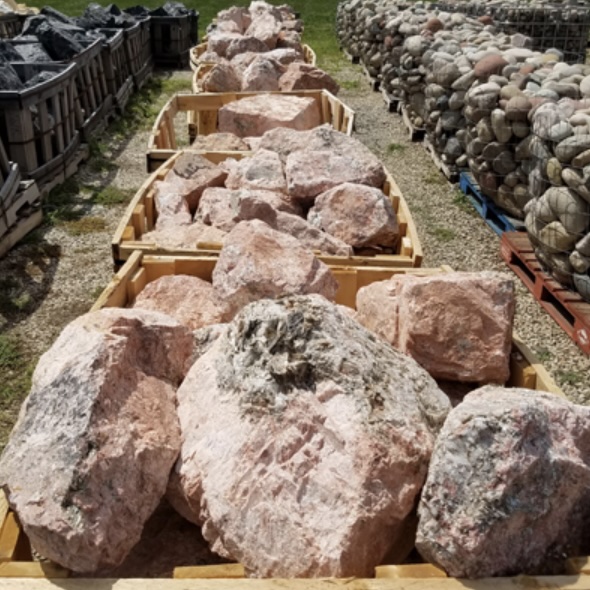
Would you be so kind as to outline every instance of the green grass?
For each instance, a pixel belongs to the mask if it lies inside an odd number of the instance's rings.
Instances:
[[[110,206],[127,203],[133,195],[135,191],[123,190],[113,186],[109,186],[97,192],[93,196],[93,202],[105,206]]]
[[[457,237],[455,232],[450,229],[442,227],[435,227],[433,230],[433,234],[439,241],[444,242],[449,242],[453,240]]]
[[[457,190],[454,194],[453,200],[453,204],[464,212],[474,216],[478,215],[476,211],[464,192]]]
[[[67,232],[74,236],[81,236],[90,233],[94,233],[102,231],[106,229],[106,223],[104,219],[100,217],[86,215],[78,219],[64,222],[63,226]]]
[[[535,351],[538,358],[542,363],[548,362],[552,357],[552,355],[550,351],[544,348]]]
[[[438,185],[442,186],[447,184],[447,180],[439,171],[435,170],[428,173],[422,180],[427,184]]]
[[[20,402],[26,395],[30,387],[31,379],[33,368],[31,362],[20,343],[15,337],[5,334],[0,334],[0,373],[3,377],[0,383],[0,409],[8,402],[16,401]]]
[[[289,3],[295,11],[299,12],[304,21],[305,27],[304,42],[310,45],[318,55],[318,65],[325,69],[335,71],[342,65],[338,63],[342,59],[334,31],[336,8],[339,0],[290,0]],[[184,4],[189,8],[195,8],[199,13],[199,39],[203,36],[207,26],[220,10],[236,5],[243,5],[249,3],[232,0],[184,0]],[[50,5],[70,16],[76,16],[82,14],[88,4],[88,0],[53,0]],[[165,0],[146,0],[141,4],[151,8],[161,6]],[[124,8],[136,5],[138,0],[121,0],[116,3],[120,8]],[[34,0],[27,5],[41,7],[46,3]],[[270,0],[271,4],[279,5],[284,3],[284,0]],[[107,5],[107,1],[101,1],[100,4]]]
[[[357,80],[342,80],[341,82],[340,80],[340,85],[343,89],[350,90],[358,90],[360,87],[360,82]]]
[[[79,205],[78,201],[78,197],[84,189],[74,177],[71,177],[62,184],[54,188],[43,202],[43,209],[46,222],[51,225],[58,225],[62,223],[77,220],[84,214]]]
[[[584,378],[584,376],[577,372],[570,370],[560,370],[556,371],[557,378],[560,383],[569,385],[574,386],[580,383]]]
[[[407,146],[397,143],[390,143],[387,148],[387,152],[391,154],[398,153],[396,152],[402,153],[405,151]]]

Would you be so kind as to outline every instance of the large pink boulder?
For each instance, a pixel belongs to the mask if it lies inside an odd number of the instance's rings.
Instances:
[[[278,82],[279,89],[282,91],[289,91],[319,89],[325,89],[335,95],[339,92],[339,86],[335,80],[328,74],[324,71],[312,65],[303,63],[291,63]]]
[[[455,272],[423,277],[397,275],[382,283],[375,283],[359,289],[356,300],[359,322],[379,335],[399,350],[413,357],[436,379],[483,383],[506,383],[510,374],[509,364],[515,301],[513,281],[493,272],[470,273]]]
[[[276,48],[278,38],[281,31],[281,22],[272,14],[267,12],[262,14],[254,16],[250,25],[244,34],[257,38],[266,44],[268,51]]]
[[[204,223],[215,227],[227,232],[231,231],[241,220],[260,219],[268,223],[274,220],[276,216],[275,211],[284,211],[288,213],[298,214],[300,210],[296,205],[291,203],[286,195],[268,190],[211,188],[204,191],[196,217]]]
[[[336,130],[331,125],[326,124],[307,131],[300,131],[284,128],[276,128],[265,133],[260,140],[259,148],[277,152],[285,162],[291,153],[305,150],[321,152],[326,151],[346,158],[353,162],[353,169],[364,170],[364,177],[368,181],[361,183],[381,188],[385,180],[385,171],[381,162],[363,143],[356,139]]]
[[[230,32],[220,31],[218,32],[212,32],[208,35],[207,44],[207,53],[212,53],[222,57],[226,57],[226,52],[231,42],[242,39],[243,37],[239,32]]]
[[[218,131],[223,132],[231,132],[241,137],[260,136],[269,130],[278,127],[287,127],[299,130],[310,129],[321,124],[321,116],[319,106],[316,100],[310,97],[302,97],[265,94],[262,94],[230,102],[218,111]]]
[[[249,151],[250,147],[243,139],[232,133],[213,133],[208,135],[198,135],[191,145],[191,149],[203,151]]]
[[[200,83],[201,88],[203,92],[236,92],[241,90],[241,79],[230,64],[216,64],[204,75]]]
[[[227,9],[219,11],[216,16],[216,28],[219,30],[223,30],[230,27],[241,34],[245,32],[250,25],[252,20],[249,11],[246,7],[238,7],[234,6]]]
[[[194,152],[187,151],[177,158],[172,168],[166,175],[158,187],[159,192],[174,192],[183,196],[186,200],[190,210],[193,215],[197,208],[201,195],[206,188],[224,185],[227,174],[224,170],[202,156]]]
[[[285,67],[277,61],[262,54],[255,58],[246,69],[243,74],[241,82],[243,91],[274,91],[279,90],[279,79],[285,71]]]
[[[202,525],[203,534],[213,549],[242,563],[251,577],[369,577],[401,534],[424,481],[435,437],[451,405],[427,373],[412,360],[376,338],[323,297],[312,295],[260,301],[244,309],[193,367],[178,392],[183,447],[175,469],[176,501]]]
[[[379,189],[358,184],[344,183],[319,195],[315,200],[313,208],[309,211],[308,218],[311,224],[336,237],[348,244],[357,248],[374,246],[391,247],[396,245],[399,235],[399,229],[395,212],[389,199]]]
[[[171,275],[161,277],[147,284],[137,297],[133,305],[134,308],[156,311],[167,314],[175,319],[181,324],[186,326],[191,330],[196,330],[209,325],[225,322],[227,314],[224,303],[216,294],[211,283],[197,277],[185,275]]]
[[[77,572],[89,572],[121,563],[139,539],[145,523],[158,505],[166,489],[170,471],[178,455],[181,441],[175,402],[176,389],[189,369],[193,346],[192,333],[165,314],[142,310],[108,308],[81,316],[66,327],[51,348],[41,358],[35,370],[31,392],[23,405],[16,425],[0,461],[0,481],[34,549],[46,558]]]
[[[235,313],[249,303],[262,298],[274,298],[290,294],[301,294],[318,293],[332,300],[336,293],[338,285],[330,270],[294,238],[273,229],[260,220],[242,221],[227,235],[213,274],[213,286]]]
[[[147,232],[141,236],[141,241],[147,243],[151,243],[163,248],[174,249],[195,249],[200,242],[218,244],[223,242],[227,233],[221,229],[204,224],[202,221],[198,220],[189,225],[175,226],[177,225],[166,225],[162,228]]]
[[[587,525],[590,518],[590,408],[573,404],[561,397],[543,392],[487,386],[470,393],[449,415],[437,439],[419,507],[419,523],[416,546],[423,557],[445,569],[450,576],[471,578],[562,573],[566,558],[588,554],[590,548]]]
[[[228,45],[224,54],[227,59],[232,60],[237,56],[244,53],[253,53],[257,54],[268,51],[268,48],[265,42],[253,36],[242,36],[236,39],[232,39]]]
[[[319,151],[303,149],[289,154],[286,159],[285,168],[288,192],[293,198],[312,202],[317,195],[344,183],[354,183],[381,188],[383,180],[383,167],[367,168],[362,160],[357,158],[355,154],[345,153],[339,153],[328,149]]]
[[[289,48],[280,48],[272,50],[266,53],[267,56],[274,59],[283,65],[287,66],[293,62],[304,61],[304,57],[302,52],[295,49]]]
[[[226,187],[234,189],[242,188],[261,189],[286,193],[287,189],[286,179],[284,169],[279,155],[274,152],[267,150],[259,150],[250,157],[243,158],[233,167],[229,173],[225,182]]]
[[[157,214],[155,229],[162,229],[167,226],[173,227],[192,224],[192,216],[189,210],[187,202],[183,195],[174,192],[170,192],[159,190],[160,183],[155,183],[156,192],[155,199],[155,203]]]
[[[279,35],[276,47],[279,48],[288,48],[293,49],[299,52],[303,52],[303,47],[301,41],[301,34],[294,30],[282,30]]]
[[[239,54],[232,58],[231,62],[230,62],[235,71],[241,79],[247,67],[251,64],[254,59],[261,54],[258,52],[245,52]]]

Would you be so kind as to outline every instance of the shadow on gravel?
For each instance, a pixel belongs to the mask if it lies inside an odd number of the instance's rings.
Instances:
[[[61,249],[59,245],[51,244],[45,241],[44,236],[49,227],[43,226],[30,234],[0,261],[0,332],[11,328],[28,317],[38,309],[52,286],[61,255]]]

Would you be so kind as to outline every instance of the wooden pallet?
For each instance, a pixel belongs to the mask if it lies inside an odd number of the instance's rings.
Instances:
[[[142,235],[154,229],[157,218],[157,212],[155,206],[155,183],[163,179],[183,152],[178,152],[148,178],[129,204],[112,240],[112,250],[115,263],[122,263],[136,250],[151,254],[178,256],[187,255],[202,255],[216,257],[221,249],[222,243],[197,244],[194,248],[172,249],[153,242],[142,241]],[[390,174],[386,172],[386,180],[382,188],[384,194],[388,196],[396,213],[400,234],[395,254],[383,254],[368,256],[317,256],[327,264],[342,266],[384,266],[417,267],[421,265],[423,255],[418,233],[407,204],[396,182]],[[201,152],[202,155],[216,164],[226,159],[248,157],[246,152]]]
[[[0,257],[3,256],[30,232],[42,223],[43,216],[39,200],[31,206],[26,207],[20,210],[20,216],[17,222],[13,225],[9,231],[0,237]],[[3,575],[1,571],[2,560],[0,556],[0,577]],[[33,183],[34,181],[29,181]]]
[[[449,182],[456,183],[459,179],[460,171],[454,166],[450,166],[444,162],[442,160],[432,144],[427,138],[425,138],[423,144],[426,150],[430,156],[437,169],[446,177]]]
[[[237,93],[204,93],[188,95],[184,94],[177,94],[168,101],[157,117],[148,140],[147,157],[147,172],[155,171],[162,164],[179,151],[175,125],[175,119],[179,113],[185,113],[188,121],[188,136],[191,144],[198,135],[208,135],[217,131],[218,123],[218,113],[221,107],[233,101],[259,95],[259,92],[241,92]],[[328,123],[341,132],[352,135],[355,113],[339,99],[326,90],[302,90],[286,92],[271,92],[267,94],[278,94],[312,98],[318,102],[323,123]]]
[[[23,28],[25,18],[24,15],[8,13],[0,15],[0,39],[11,39],[20,34]]]
[[[151,27],[152,56],[156,66],[165,66],[176,65],[182,68],[189,65],[189,53],[193,43],[194,33],[192,29],[195,25],[194,19],[189,14],[180,16],[151,16],[150,21]]]
[[[379,78],[372,76],[368,70],[368,69],[364,63],[361,63],[362,70],[369,83],[370,88],[375,92],[379,92],[380,84],[381,82]]]
[[[545,272],[535,256],[533,247],[527,233],[521,232],[504,232],[501,238],[501,256],[511,269],[521,280],[539,303],[585,354],[590,355],[590,303],[585,302],[579,294],[564,287]]]
[[[35,181],[30,180],[21,182],[17,180],[16,186],[14,190],[14,195],[4,202],[0,202],[0,240],[14,228],[22,217],[23,210],[34,205],[40,199],[40,193]]]
[[[501,209],[488,197],[482,193],[478,184],[475,180],[470,172],[464,171],[460,175],[460,180],[459,184],[461,189],[484,220],[495,233],[500,236],[505,232],[511,232],[524,230],[524,223],[520,220],[511,217]]]
[[[114,99],[114,106],[118,113],[122,114],[133,92],[134,82],[131,69],[131,65],[128,60],[126,52],[124,31],[117,29],[101,29],[101,32],[108,37],[103,42],[103,63],[108,90],[112,95]]]
[[[400,100],[399,106],[400,112],[402,116],[403,122],[408,132],[408,137],[410,141],[419,141],[423,139],[425,135],[425,129],[415,127],[412,122],[408,113],[406,105]]]
[[[392,113],[395,112],[399,112],[400,97],[396,97],[389,94],[382,86],[381,93],[388,111]]]

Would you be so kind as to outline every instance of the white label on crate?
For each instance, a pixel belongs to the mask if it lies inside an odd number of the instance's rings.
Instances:
[[[588,333],[584,328],[577,330],[577,338],[581,345],[586,346],[587,346],[590,340]]]

